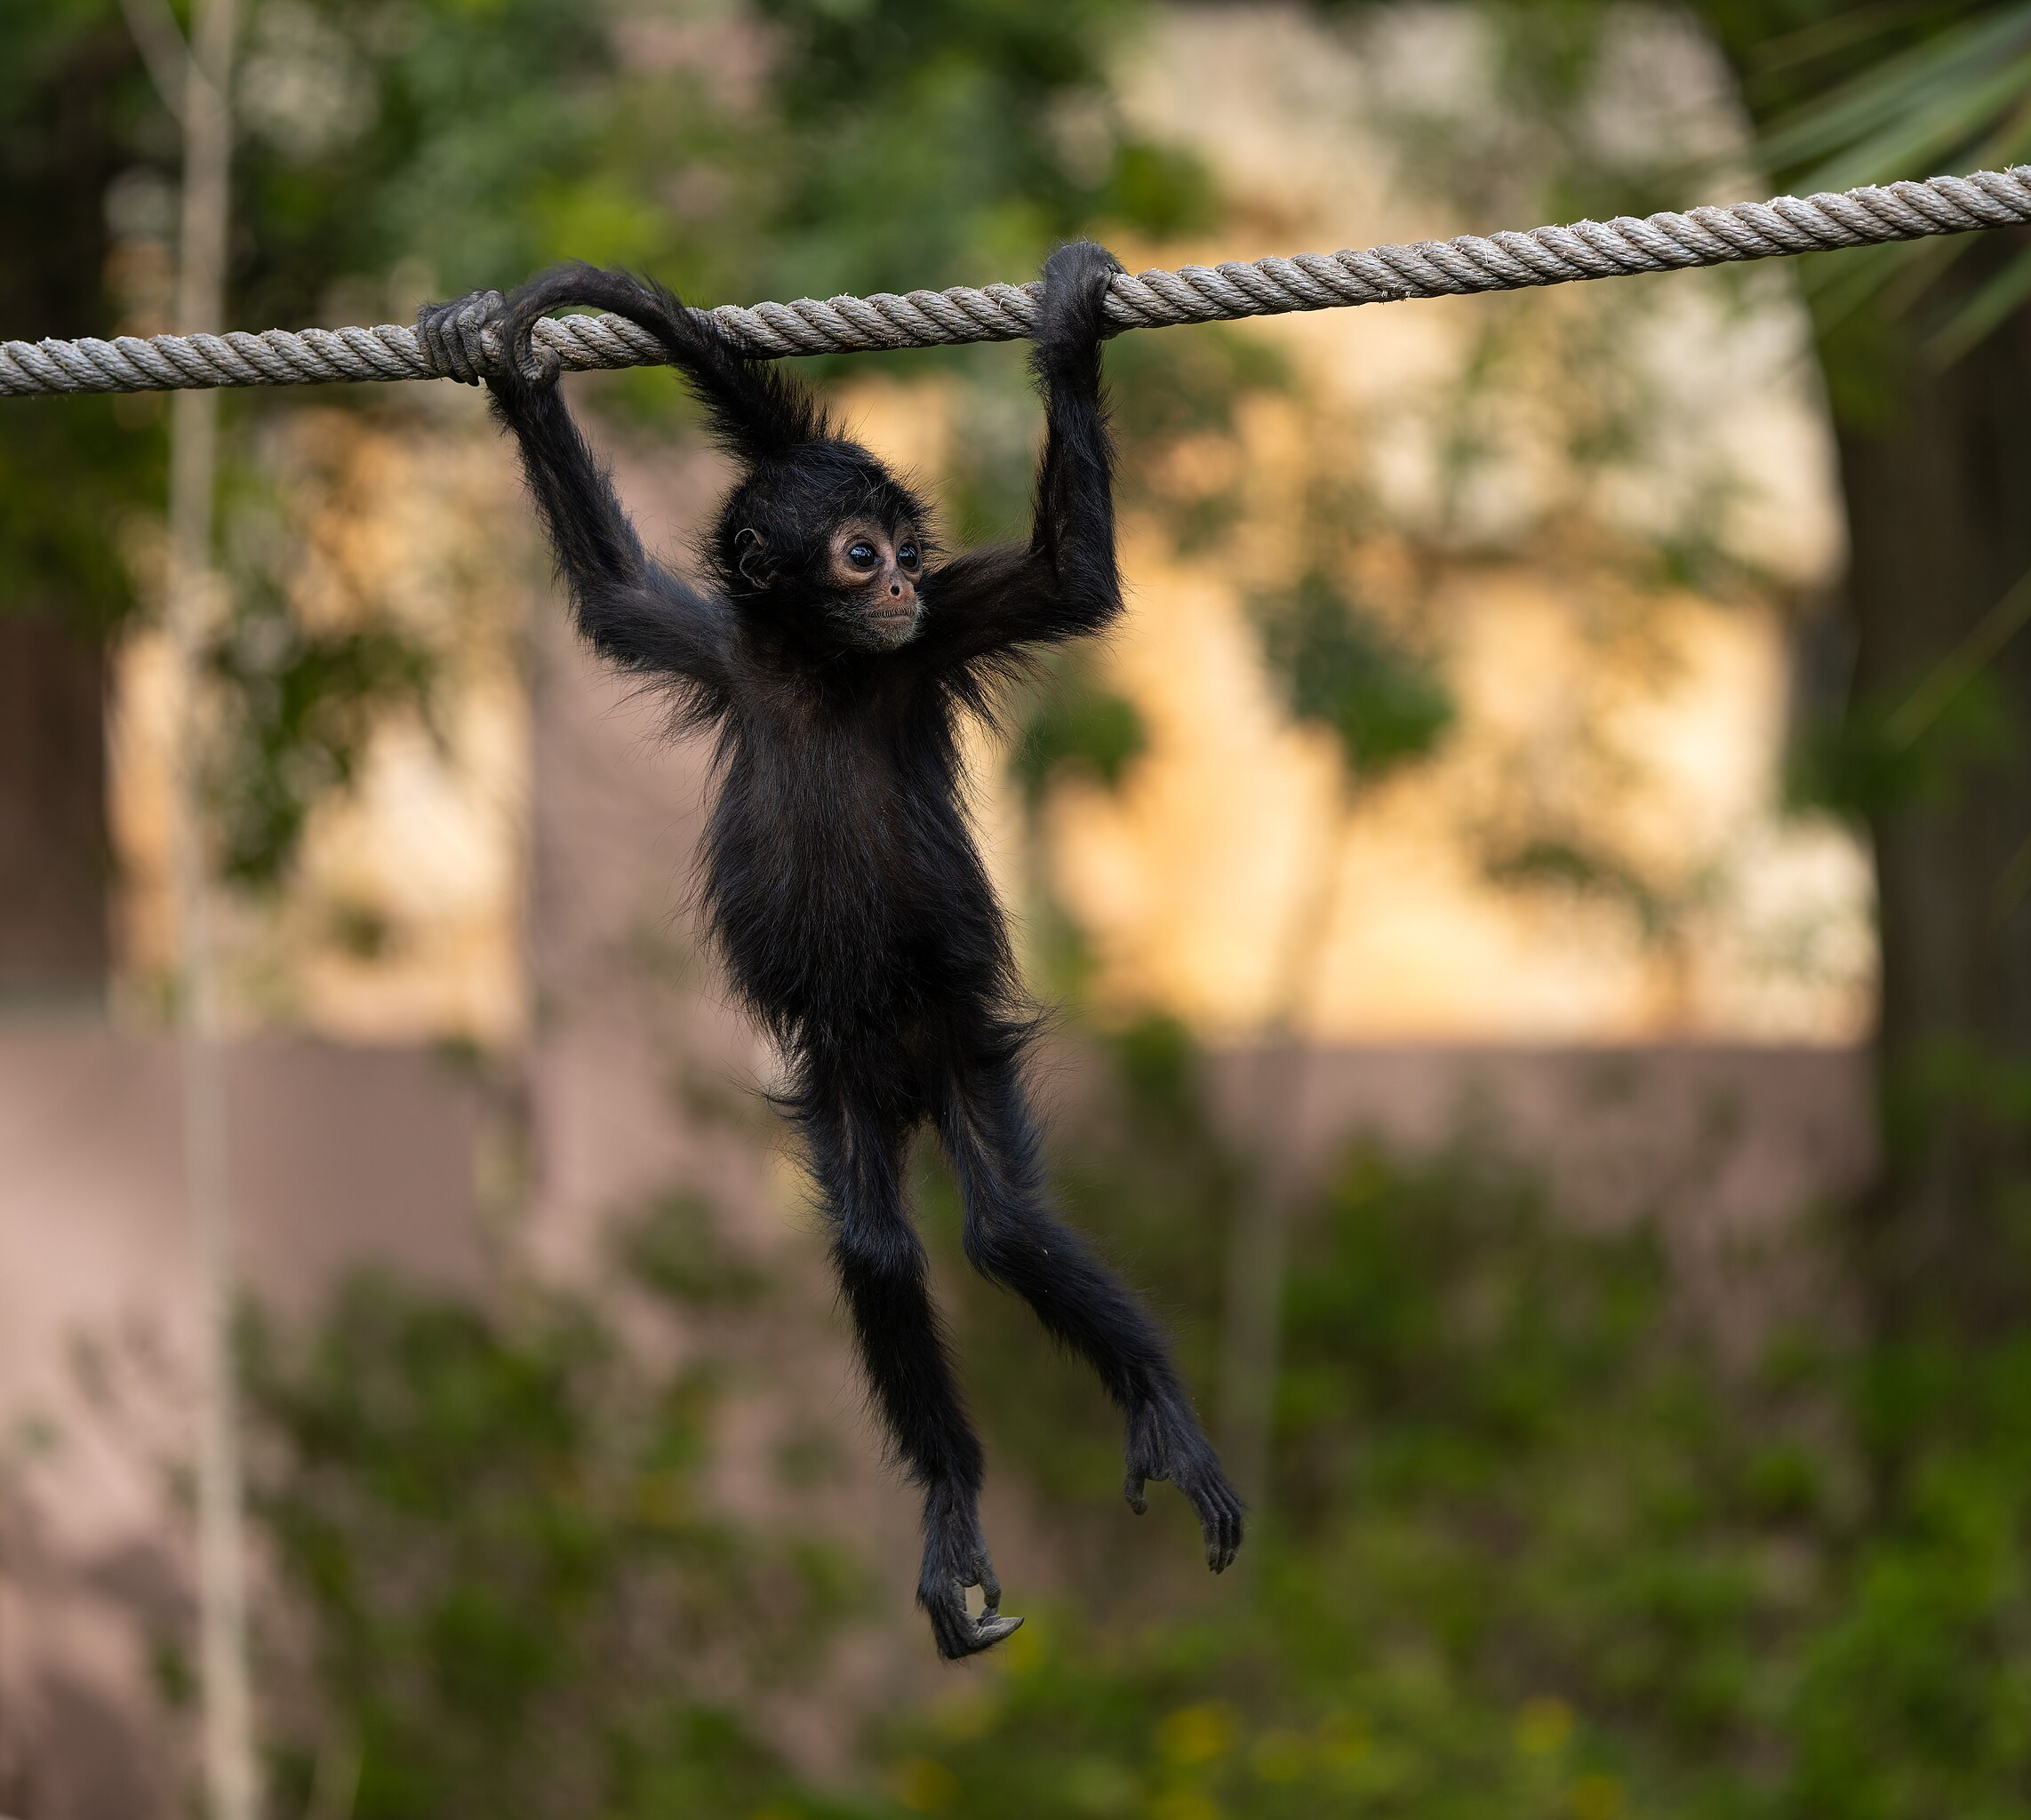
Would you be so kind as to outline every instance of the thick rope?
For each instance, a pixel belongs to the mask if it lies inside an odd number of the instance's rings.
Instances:
[[[1704,267],[2031,223],[2031,165],[1851,190],[1493,235],[1115,276],[1105,312],[1116,329],[1166,326]],[[408,326],[0,343],[0,395],[161,390],[452,377],[432,363]],[[1040,286],[1035,283],[719,307],[708,313],[746,351],[761,357],[929,347],[1024,338],[1033,331]],[[644,331],[612,315],[543,320],[535,331],[565,370],[612,369],[663,363],[665,353]],[[491,363],[500,358],[491,330],[484,340]]]

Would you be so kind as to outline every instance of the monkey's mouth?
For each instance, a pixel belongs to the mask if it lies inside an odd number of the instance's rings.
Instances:
[[[878,643],[885,647],[892,647],[907,642],[914,634],[919,620],[920,608],[916,602],[871,608],[867,611],[865,619],[868,631]]]

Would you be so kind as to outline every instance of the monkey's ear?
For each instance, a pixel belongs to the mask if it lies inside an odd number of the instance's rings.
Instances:
[[[762,533],[753,527],[743,527],[735,535],[736,566],[743,579],[756,588],[766,587],[774,577],[773,567],[766,561],[766,544]]]

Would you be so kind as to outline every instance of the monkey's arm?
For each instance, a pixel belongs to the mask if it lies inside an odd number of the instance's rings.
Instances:
[[[1119,261],[1094,243],[1082,241],[1053,252],[1044,269],[1045,291],[1030,364],[1045,406],[1046,438],[1038,467],[1032,536],[1027,547],[988,548],[963,555],[939,571],[928,582],[926,642],[940,659],[962,662],[1022,644],[1057,643],[1104,629],[1122,611],[1113,498],[1115,449],[1101,392],[1102,305]]]
[[[527,483],[539,508],[580,632],[603,657],[630,672],[679,677],[705,694],[701,707],[724,702],[732,686],[733,668],[730,618],[724,604],[684,583],[646,554],[612,485],[570,415],[553,371],[537,379],[526,376],[528,327],[540,310],[524,312],[518,294],[505,323],[516,358],[514,371],[488,380],[493,415],[516,438]],[[461,310],[468,331],[478,319],[469,309],[473,299],[426,309],[418,331],[427,339],[458,333]]]

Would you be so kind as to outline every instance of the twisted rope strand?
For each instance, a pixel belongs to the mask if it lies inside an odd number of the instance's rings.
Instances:
[[[1155,327],[1549,284],[1743,261],[2031,223],[2031,165],[1794,197],[1483,235],[1115,276],[1105,308],[1117,329]],[[404,325],[364,328],[0,343],[0,396],[444,378]],[[1035,283],[718,307],[708,313],[744,350],[761,357],[929,347],[1024,338],[1033,331],[1040,287]],[[535,331],[567,371],[661,363],[665,355],[650,335],[616,316],[546,319]],[[487,331],[488,371],[496,371],[500,351]]]

